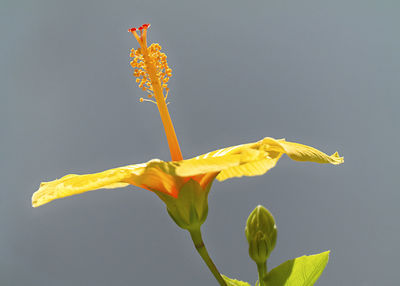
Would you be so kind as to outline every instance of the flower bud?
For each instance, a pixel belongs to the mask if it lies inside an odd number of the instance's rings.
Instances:
[[[261,263],[265,263],[270,254],[274,248],[276,243],[277,235],[277,229],[274,218],[270,212],[265,208],[259,204],[252,212],[249,216],[246,225],[245,232],[249,245],[249,255],[257,264]]]

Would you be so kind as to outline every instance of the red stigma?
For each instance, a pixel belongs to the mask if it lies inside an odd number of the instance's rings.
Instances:
[[[142,25],[138,28],[140,30],[147,29],[151,26],[149,25],[151,24],[147,23]]]
[[[141,31],[145,29],[147,29],[151,26],[149,25],[151,24],[147,23],[142,25],[138,28],[134,28],[136,27],[128,29],[129,30],[127,31],[132,33],[138,30]]]

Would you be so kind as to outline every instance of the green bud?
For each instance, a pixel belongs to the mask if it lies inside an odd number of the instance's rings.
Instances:
[[[265,263],[275,246],[277,237],[277,229],[274,218],[270,212],[263,206],[259,205],[252,212],[249,216],[246,225],[245,232],[249,245],[249,255],[257,264],[261,263]]]
[[[178,197],[176,198],[167,195],[160,192],[155,192],[166,205],[168,213],[177,225],[182,228],[190,231],[199,229],[206,219],[208,212],[208,195],[212,182],[208,184],[205,188],[202,188],[199,183],[191,179],[186,183],[182,187],[179,191]]]

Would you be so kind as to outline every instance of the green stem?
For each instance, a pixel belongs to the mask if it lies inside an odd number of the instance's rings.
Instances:
[[[217,268],[211,259],[205,246],[202,238],[200,228],[199,229],[193,230],[189,230],[191,237],[196,249],[214,276],[221,286],[227,286],[226,282],[225,282]]]
[[[267,273],[267,269],[266,262],[264,263],[257,263],[257,266],[259,278],[259,286],[265,286],[264,278]]]

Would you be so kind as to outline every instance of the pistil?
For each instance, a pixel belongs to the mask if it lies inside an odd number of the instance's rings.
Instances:
[[[131,63],[134,68],[140,68],[144,70],[145,74],[135,71],[135,75],[143,77],[141,84],[139,86],[146,90],[146,89],[150,92],[149,97],[154,97],[155,98],[160,115],[165,131],[171,155],[172,161],[178,161],[183,159],[179,144],[171,118],[167,106],[163,91],[164,90],[168,91],[167,82],[171,71],[166,64],[166,55],[160,53],[159,50],[162,48],[158,45],[154,48],[156,52],[151,54],[147,45],[147,30],[150,24],[145,24],[137,29],[133,28],[129,30],[136,38],[140,45],[140,49],[135,51],[133,50],[131,54],[135,57],[135,61]],[[139,30],[140,35],[135,31]],[[143,85],[146,83],[147,87]],[[164,55],[162,58],[160,55]]]

